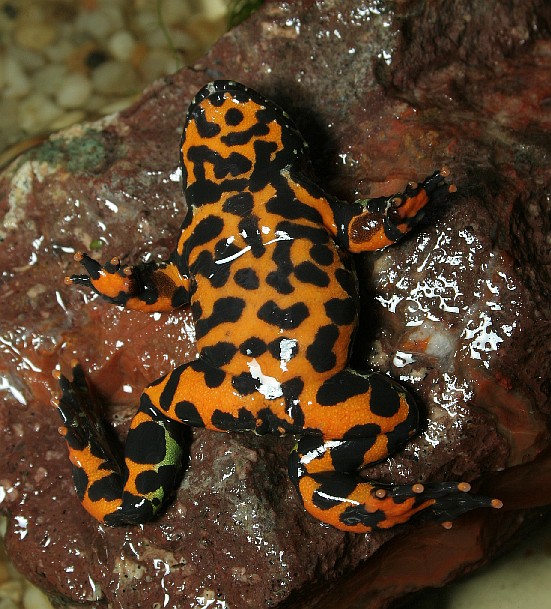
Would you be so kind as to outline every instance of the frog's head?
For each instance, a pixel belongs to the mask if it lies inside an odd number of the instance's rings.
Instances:
[[[229,81],[214,81],[203,87],[196,96],[190,106],[182,137],[181,153],[184,188],[188,202],[196,206],[220,200],[222,192],[241,191],[247,187],[253,191],[259,190],[285,168],[301,162],[305,154],[306,144],[290,117],[286,112],[254,91],[237,82]]]

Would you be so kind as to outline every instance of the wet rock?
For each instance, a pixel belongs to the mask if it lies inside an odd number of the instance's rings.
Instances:
[[[1,381],[0,508],[10,516],[7,545],[15,564],[57,600],[98,607],[172,606],[287,607],[384,607],[406,593],[442,583],[489,560],[539,508],[550,503],[551,454],[548,428],[551,385],[549,346],[549,197],[550,189],[549,116],[551,49],[549,8],[544,1],[527,4],[518,0],[493,11],[465,2],[409,3],[372,3],[269,3],[247,23],[228,34],[199,64],[151,87],[133,107],[113,119],[64,131],[6,168],[0,180],[1,246],[4,304],[0,321]],[[143,385],[195,355],[189,313],[151,316],[119,310],[63,285],[63,276],[76,270],[71,253],[81,248],[130,261],[168,253],[185,209],[178,179],[178,134],[186,107],[198,88],[212,78],[233,78],[280,102],[296,120],[309,143],[319,180],[331,192],[348,199],[388,194],[446,164],[454,176],[458,194],[435,204],[419,228],[396,247],[357,259],[363,289],[362,322],[354,353],[354,365],[387,371],[410,386],[426,410],[427,424],[401,453],[371,469],[368,475],[394,481],[469,479],[478,490],[502,498],[504,510],[480,510],[458,520],[450,532],[432,523],[412,524],[383,533],[348,535],[324,527],[304,513],[286,475],[286,455],[293,441],[195,431],[189,465],[175,501],[157,521],[140,527],[109,530],[88,518],[74,495],[66,453],[49,400],[55,385],[50,370],[76,356],[83,363],[118,433],[123,437]]]

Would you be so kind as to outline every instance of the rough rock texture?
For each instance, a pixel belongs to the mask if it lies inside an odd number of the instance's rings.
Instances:
[[[489,560],[538,508],[551,504],[549,245],[551,50],[551,9],[547,1],[508,0],[496,6],[481,2],[305,2],[268,4],[250,20],[226,36],[200,64],[150,88],[133,108],[102,123],[79,126],[54,137],[7,168],[0,180],[2,298],[0,380],[0,508],[10,516],[7,546],[16,565],[59,602],[99,607],[190,607],[380,608],[424,586],[439,585]],[[470,513],[447,532],[435,524],[412,524],[384,533],[351,536],[324,527],[304,513],[286,477],[286,455],[293,441],[195,431],[189,467],[175,502],[157,522],[128,529],[108,529],[91,520],[77,503],[56,415],[49,405],[53,367],[76,356],[84,365],[118,431],[123,435],[143,385],[194,354],[190,318],[187,313],[151,316],[119,310],[63,285],[63,275],[76,270],[71,251],[95,247],[103,259],[117,254],[132,262],[147,254],[166,255],[185,209],[177,174],[179,134],[186,106],[198,88],[213,77],[238,79],[279,102],[296,120],[311,147],[315,167],[324,187],[346,199],[392,193],[444,164],[451,168],[459,193],[434,206],[421,226],[397,247],[358,259],[363,289],[363,318],[354,356],[356,366],[374,366],[408,383],[427,409],[427,425],[402,453],[372,469],[368,474],[398,481],[472,479],[482,492],[501,497],[506,508]]]

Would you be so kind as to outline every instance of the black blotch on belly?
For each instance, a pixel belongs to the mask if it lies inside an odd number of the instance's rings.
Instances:
[[[309,311],[304,302],[298,302],[286,308],[279,307],[275,301],[271,300],[267,302],[258,310],[257,317],[269,324],[284,330],[294,329],[300,326],[305,319],[309,316]]]
[[[243,193],[238,193],[228,198],[223,205],[223,211],[242,217],[246,216],[252,212],[253,206],[253,195],[249,192],[241,192]]]
[[[355,301],[351,298],[345,298],[341,299],[337,298],[333,298],[326,302],[324,305],[327,316],[330,318],[332,322],[340,326],[352,324],[356,317],[357,311]]]
[[[227,412],[218,409],[214,411],[211,420],[212,424],[218,429],[230,431],[243,431],[255,429],[256,425],[256,420],[252,413],[243,407],[239,409],[237,416]]]
[[[365,377],[345,370],[328,379],[319,389],[316,395],[316,401],[321,406],[331,406],[339,404],[351,398],[364,394],[367,396],[370,386],[369,377]],[[369,407],[366,396],[366,408]]]
[[[227,342],[219,342],[215,345],[203,347],[200,352],[200,357],[212,367],[219,368],[229,363],[237,351],[237,347],[233,343]]]
[[[241,343],[239,350],[241,354],[253,357],[258,357],[266,352],[267,346],[265,342],[261,339],[254,336]]]
[[[320,287],[327,287],[330,281],[327,273],[311,262],[305,261],[296,266],[294,270],[295,276],[303,283],[308,283]]]
[[[325,372],[331,370],[336,364],[336,356],[332,350],[339,335],[339,331],[337,327],[333,325],[327,325],[318,329],[313,343],[309,345],[306,351],[306,357],[316,372]]]
[[[214,305],[212,314],[208,317],[203,317],[196,322],[195,326],[197,339],[201,338],[207,335],[210,330],[218,325],[228,322],[235,322],[239,320],[246,305],[243,299],[235,297],[225,297],[217,300]]]
[[[237,271],[234,276],[234,280],[236,284],[245,289],[250,290],[256,290],[259,286],[259,279],[257,273],[251,268],[244,268]]]

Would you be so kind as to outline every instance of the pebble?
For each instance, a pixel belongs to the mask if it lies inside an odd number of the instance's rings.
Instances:
[[[81,107],[89,97],[92,91],[92,83],[86,76],[80,73],[71,73],[62,80],[56,96],[57,104],[63,108],[70,109]]]
[[[49,95],[54,95],[63,81],[67,72],[67,68],[64,64],[56,63],[51,63],[33,74],[32,79],[33,88],[39,92]]]
[[[4,59],[4,84],[3,97],[6,99],[18,99],[23,97],[29,93],[31,84],[30,80],[19,63],[13,58],[7,55]]]
[[[16,28],[14,33],[15,41],[23,48],[35,50],[42,50],[52,43],[56,37],[56,30],[54,26],[43,22],[33,23],[21,22]]]
[[[28,131],[33,130],[39,132],[46,129],[51,121],[56,119],[62,114],[63,110],[50,99],[42,93],[37,92],[30,95],[21,101],[19,108],[19,121],[23,129]]]
[[[174,72],[181,67],[181,60],[170,51],[163,49],[154,49],[144,59],[140,67],[140,71],[147,81],[152,81],[166,74],[169,74]]]
[[[94,90],[102,94],[118,95],[125,96],[137,90],[139,86],[139,79],[133,67],[128,63],[113,60],[109,60],[98,66],[92,73],[92,79]]]
[[[111,36],[108,42],[107,47],[115,59],[123,61],[126,61],[130,59],[137,43],[131,33],[125,30],[120,30]]]
[[[81,0],[75,3],[68,0],[14,0],[1,5],[0,17],[0,154],[8,149],[15,151],[22,149],[19,143],[38,135],[124,108],[152,81],[178,70],[186,63],[191,64],[223,33],[226,21],[226,0],[162,0],[158,12],[158,3],[147,0]]]

